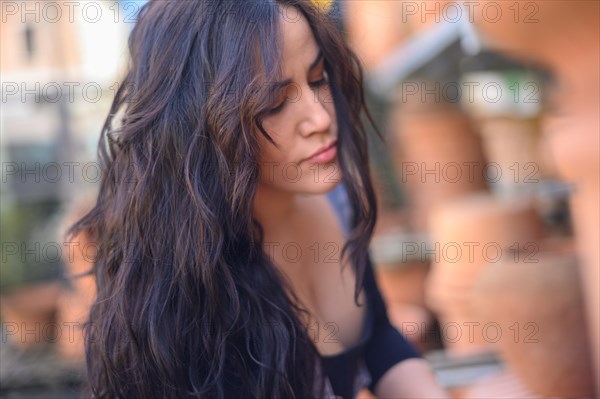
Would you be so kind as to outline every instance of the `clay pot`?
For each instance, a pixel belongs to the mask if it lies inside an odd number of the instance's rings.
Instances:
[[[567,63],[572,60],[571,55],[581,51],[583,46],[572,46],[574,36],[581,37],[588,36],[586,42],[597,40],[593,35],[593,24],[598,21],[599,2],[580,0],[568,0],[546,1],[541,0],[522,2],[497,2],[486,0],[478,3],[471,15],[477,29],[482,35],[486,44],[510,54],[516,58],[550,64],[556,62]]]
[[[23,348],[29,348],[49,342],[56,342],[58,334],[56,321],[57,301],[64,288],[60,282],[45,282],[18,288],[1,296],[0,303],[0,313],[8,339],[13,345]]]
[[[426,285],[426,301],[430,308],[439,316],[443,337],[449,349],[458,353],[482,350],[489,344],[481,329],[475,323],[479,320],[474,313],[471,300],[471,290],[476,279],[487,264],[497,262],[501,259],[502,254],[511,249],[534,250],[542,235],[542,226],[533,207],[533,202],[525,199],[502,200],[485,193],[481,193],[445,203],[435,209],[431,216],[430,227],[432,242],[429,247],[436,250],[433,256],[431,269]]]
[[[545,130],[554,156],[557,169],[562,176],[576,185],[571,208],[578,249],[583,263],[581,276],[584,290],[595,369],[596,393],[600,393],[600,258],[598,251],[600,236],[598,202],[599,202],[600,138],[598,134],[600,123],[598,108],[600,104],[600,74],[600,3],[596,1],[537,1],[524,3],[494,2],[502,8],[502,14],[510,16],[515,5],[526,7],[528,13],[534,12],[535,23],[529,22],[523,13],[515,23],[514,18],[504,18],[500,21],[485,20],[482,13],[474,13],[476,26],[490,44],[521,59],[532,60],[545,66],[552,72],[557,83],[552,102],[556,108],[551,118],[560,117],[560,121],[551,125],[547,119]]]
[[[520,252],[506,253],[500,262],[490,264],[482,271],[473,288],[473,300],[474,308],[483,323],[494,326],[494,341],[505,362],[523,382],[530,389],[546,397],[585,397],[594,395],[594,383],[591,368],[590,347],[587,340],[584,306],[579,279],[579,268],[572,242],[544,242],[538,253],[528,256]]]
[[[404,41],[408,34],[405,24],[399,23],[397,16],[401,14],[402,2],[394,1],[377,0],[365,2],[360,1],[344,3],[345,21],[350,43],[367,69],[371,69],[398,47]]]
[[[395,303],[408,304],[416,306],[425,307],[424,289],[429,267],[427,263],[418,261],[406,262],[397,261],[395,264],[377,264],[376,273],[377,282],[383,296],[391,303]]]
[[[485,165],[479,136],[475,132],[468,117],[457,107],[423,103],[416,97],[411,104],[401,103],[393,113],[390,123],[393,129],[393,143],[392,154],[396,172],[401,184],[406,185],[407,201],[410,207],[411,225],[414,231],[421,232],[427,231],[427,221],[432,208],[452,198],[457,198],[476,191],[486,190],[486,186],[483,171]]]
[[[492,182],[491,186],[494,193],[503,197],[513,197],[521,194],[534,192],[537,185],[542,177],[543,164],[539,155],[539,128],[536,120],[502,118],[491,118],[481,121],[481,133],[487,159],[489,163],[487,168],[488,176]]]
[[[546,119],[545,127],[550,149],[560,174],[574,185],[574,189],[570,204],[577,247],[582,260],[581,281],[586,300],[589,334],[595,361],[596,392],[600,394],[600,254],[598,250],[598,242],[600,242],[600,210],[598,205],[600,201],[600,134],[600,117],[597,111],[600,101],[594,102],[590,97],[590,102],[595,104],[597,110],[593,111],[587,105],[567,114],[561,118]]]

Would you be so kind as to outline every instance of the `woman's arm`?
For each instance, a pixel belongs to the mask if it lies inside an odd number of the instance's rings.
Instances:
[[[438,384],[434,377],[430,367],[424,359],[418,358],[412,358],[400,362],[387,371],[379,381],[375,388],[375,395],[379,398],[392,398],[397,399],[406,398],[415,399],[419,398],[436,399],[441,398],[446,399],[450,397]]]
[[[372,377],[369,388],[377,397],[398,399],[405,398],[416,399],[421,398],[425,399],[450,398],[438,384],[429,366],[416,349],[397,329],[392,326],[387,315],[387,308],[376,282],[372,264],[370,258],[365,273],[364,287],[371,303],[374,318],[372,335],[365,348],[365,360]]]

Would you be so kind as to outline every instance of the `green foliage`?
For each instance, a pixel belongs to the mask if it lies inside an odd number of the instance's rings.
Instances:
[[[55,201],[43,201],[45,202],[3,204],[0,208],[0,234],[2,250],[0,268],[0,293],[21,286],[38,282],[56,279],[62,276],[63,268],[62,264],[61,239],[56,233],[57,221],[52,216],[58,208],[59,203]]]

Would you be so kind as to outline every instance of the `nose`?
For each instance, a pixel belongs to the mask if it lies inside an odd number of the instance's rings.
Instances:
[[[308,136],[314,133],[329,133],[332,123],[332,115],[330,110],[334,109],[333,103],[325,103],[325,98],[316,91],[308,87],[308,89],[303,92],[300,99],[303,119],[300,128],[302,136]],[[327,97],[331,100],[331,95]]]

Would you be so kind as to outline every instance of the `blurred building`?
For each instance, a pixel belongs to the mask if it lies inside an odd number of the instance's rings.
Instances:
[[[72,2],[6,1],[1,3],[0,48],[1,110],[0,114],[2,178],[0,189],[2,256],[0,275],[0,319],[2,323],[2,341],[0,345],[0,373],[1,397],[70,397],[76,393],[71,389],[81,383],[81,364],[69,365],[56,350],[56,343],[67,338],[69,320],[60,317],[59,302],[68,286],[64,278],[67,256],[59,227],[65,210],[82,195],[95,190],[100,177],[96,157],[97,140],[127,60],[127,37],[142,2],[100,2],[94,1]]]

